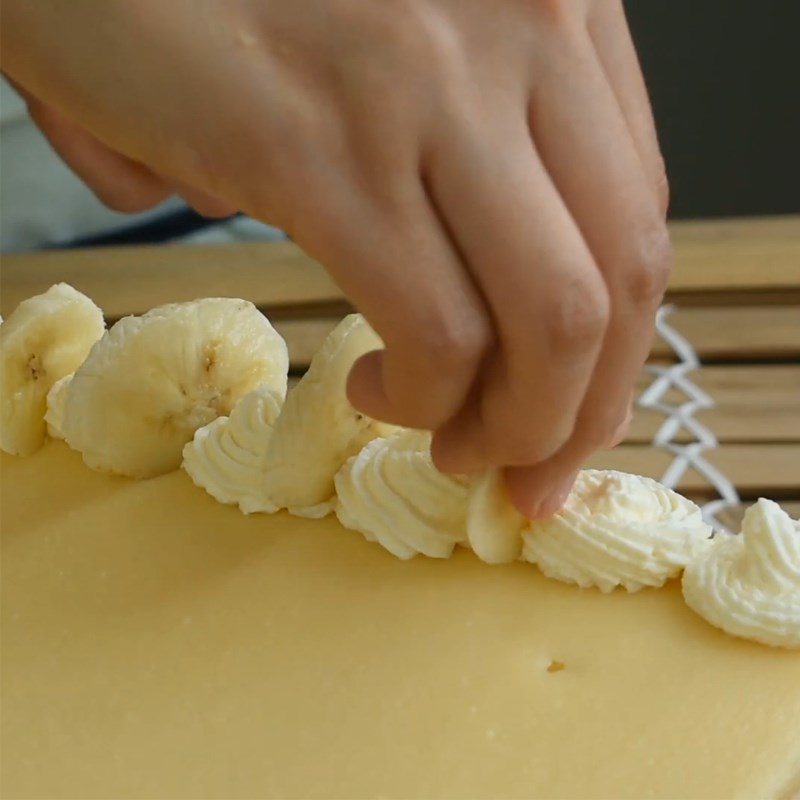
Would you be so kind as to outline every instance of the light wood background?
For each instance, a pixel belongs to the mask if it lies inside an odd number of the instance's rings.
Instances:
[[[707,458],[735,483],[745,501],[763,495],[782,501],[794,516],[800,516],[800,217],[681,222],[671,225],[677,260],[667,300],[677,306],[669,323],[691,341],[704,364],[691,378],[715,399],[715,406],[696,415],[717,436],[721,444]],[[251,300],[269,315],[288,343],[293,373],[300,374],[327,333],[351,307],[322,267],[289,242],[239,245],[109,248],[7,255],[0,260],[0,312],[5,316],[24,298],[45,290],[50,284],[65,280],[93,298],[104,310],[109,321],[165,303],[207,296],[236,296]],[[639,409],[627,440],[616,450],[594,456],[591,464],[661,477],[672,456],[651,446],[652,438],[664,419],[659,413]],[[678,488],[698,500],[715,496],[703,477],[688,471]],[[655,362],[675,358],[667,344],[656,341],[650,358]],[[641,376],[640,389],[649,383],[648,375]],[[727,520],[735,524],[736,511]]]

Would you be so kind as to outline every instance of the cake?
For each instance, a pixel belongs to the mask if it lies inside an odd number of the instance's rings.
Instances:
[[[242,513],[233,485],[216,486],[214,498],[194,483],[209,482],[207,471],[177,469],[143,480],[90,470],[79,452],[51,437],[35,453],[22,457],[2,454],[0,526],[2,530],[2,796],[92,798],[787,798],[800,789],[800,654],[731,635],[710,624],[691,609],[708,600],[702,593],[712,545],[683,548],[662,566],[605,585],[609,570],[569,568],[572,550],[548,545],[593,522],[565,513],[546,530],[526,527],[517,550],[541,567],[521,561],[488,565],[474,554],[485,552],[485,520],[495,518],[487,496],[468,486],[465,514],[484,522],[484,528],[467,525],[443,559],[421,555],[404,560],[381,543],[381,528],[340,500],[326,506],[301,493],[278,504],[296,512]],[[352,485],[354,467],[372,469],[372,452],[384,458],[411,453],[415,470],[429,469],[406,432],[374,429],[369,420],[347,435],[358,445],[338,455],[345,462],[336,485]],[[223,422],[199,428],[185,453],[218,451],[213,437],[221,436]],[[677,578],[681,558],[704,600],[689,608]],[[618,479],[586,474],[588,492]],[[52,434],[64,434],[55,391]],[[244,393],[271,408],[275,392]],[[656,505],[672,509],[676,499],[660,496]],[[257,418],[276,431],[274,418]],[[505,512],[503,525],[520,522]]]

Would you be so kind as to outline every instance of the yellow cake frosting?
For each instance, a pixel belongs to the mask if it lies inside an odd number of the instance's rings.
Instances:
[[[10,798],[644,798],[780,798],[789,796],[800,780],[800,655],[735,638],[709,625],[686,605],[677,582],[632,593],[582,588],[546,578],[530,563],[488,566],[459,546],[450,559],[399,559],[328,517],[317,521],[286,515],[246,515],[209,497],[181,470],[143,482],[91,472],[64,443],[51,441],[29,459],[2,455],[2,778],[1,795]]]

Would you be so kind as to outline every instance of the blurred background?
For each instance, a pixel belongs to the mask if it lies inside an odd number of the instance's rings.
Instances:
[[[673,219],[792,213],[800,211],[800,59],[796,36],[800,27],[800,4],[793,0],[627,0],[626,9],[651,96],[671,184]],[[106,210],[54,155],[25,112],[25,106],[5,82],[0,89],[0,248],[7,252],[42,248],[173,241],[205,242],[246,241],[283,238],[278,230],[240,216],[222,222],[205,220],[175,199],[143,215],[122,215]]]

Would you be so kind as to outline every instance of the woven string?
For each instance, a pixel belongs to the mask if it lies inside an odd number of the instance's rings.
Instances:
[[[714,407],[714,400],[691,381],[690,373],[702,366],[696,352],[689,341],[668,324],[668,318],[675,308],[671,304],[660,308],[656,316],[656,331],[675,354],[677,362],[668,366],[647,366],[648,371],[655,378],[636,403],[639,407],[657,411],[666,417],[652,440],[655,447],[671,454],[673,459],[660,480],[666,486],[674,489],[686,471],[691,468],[706,479],[719,496],[702,506],[703,516],[715,529],[730,532],[716,517],[721,510],[740,505],[739,496],[733,484],[722,472],[706,460],[704,453],[717,447],[718,441],[714,433],[693,416],[697,411]],[[667,403],[664,398],[673,389],[682,393],[686,400],[678,404]],[[691,434],[695,439],[687,443],[674,441],[681,429]]]

